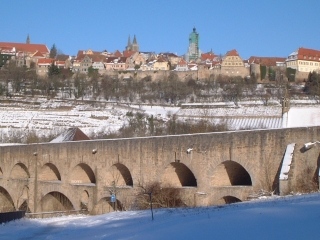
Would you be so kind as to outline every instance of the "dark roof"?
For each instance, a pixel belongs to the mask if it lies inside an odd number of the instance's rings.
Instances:
[[[63,61],[65,61],[71,57],[68,55],[60,54],[56,56],[56,60]]]

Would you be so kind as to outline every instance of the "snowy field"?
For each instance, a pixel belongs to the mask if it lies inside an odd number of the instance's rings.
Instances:
[[[269,239],[289,240],[300,239],[319,239],[320,207],[320,193],[310,194],[311,195],[290,196],[273,199],[262,199],[251,202],[245,202],[217,207],[187,208],[154,210],[154,218],[152,222],[150,210],[138,211],[116,212],[103,215],[93,216],[78,215],[45,219],[21,219],[0,225],[0,239],[4,240],[19,239],[141,239],[150,239],[154,240],[161,239],[218,239]]]
[[[217,123],[227,123],[230,130],[248,129],[271,128],[311,126],[318,125],[320,118],[320,105],[313,101],[293,101],[286,121],[286,125],[282,125],[282,111],[280,103],[273,100],[266,107],[262,101],[252,101],[240,102],[237,107],[234,103],[229,102],[194,104],[184,104],[180,106],[135,105],[119,104],[108,102],[92,102],[88,101],[80,102],[38,99],[37,102],[28,101],[14,101],[10,103],[0,102],[0,142],[9,142],[17,132],[19,136],[26,136],[31,132],[36,132],[39,137],[46,136],[56,136],[63,132],[67,129],[73,127],[78,127],[87,135],[92,138],[116,131],[129,121],[128,112],[139,112],[166,121],[174,114],[181,119],[186,119],[191,118],[196,119],[205,118]]]

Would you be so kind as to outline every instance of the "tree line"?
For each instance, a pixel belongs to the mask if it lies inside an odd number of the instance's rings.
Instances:
[[[0,70],[0,96],[14,97],[16,94],[28,96],[45,96],[49,98],[85,99],[102,100],[133,103],[164,104],[174,104],[196,102],[231,101],[235,103],[243,99],[260,99],[267,104],[270,98],[282,99],[285,89],[289,90],[289,94],[294,95],[302,95],[312,97],[319,97],[320,93],[316,91],[317,87],[316,82],[316,73],[311,73],[306,82],[305,88],[298,90],[294,82],[290,82],[282,77],[274,71],[268,70],[269,78],[273,81],[266,84],[258,84],[258,80],[260,77],[253,74],[249,77],[210,75],[207,79],[199,80],[191,78],[184,80],[179,79],[178,75],[172,72],[167,76],[160,80],[152,81],[152,76],[147,76],[141,79],[136,79],[135,76],[124,80],[115,75],[100,75],[96,69],[89,68],[88,74],[74,73],[69,69],[60,69],[53,64],[49,67],[47,76],[42,77],[37,75],[34,62],[29,68],[16,66],[15,62],[11,61],[8,65]]]

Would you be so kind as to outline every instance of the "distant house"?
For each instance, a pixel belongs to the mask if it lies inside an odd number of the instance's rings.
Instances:
[[[44,57],[49,58],[50,51],[46,45],[42,44],[21,43],[4,42],[0,42],[0,47],[6,46],[7,47],[15,47],[15,48],[17,52],[20,51],[25,53],[29,56],[30,56],[37,52],[40,52]]]
[[[107,58],[103,55],[93,55],[91,59],[92,61],[92,68],[95,69],[97,69],[101,74],[101,71],[105,70],[104,59]]]
[[[206,53],[202,53],[201,56],[201,61],[211,61],[209,62],[217,61],[217,60],[219,56],[214,54],[211,50],[210,52]]]
[[[224,57],[222,58],[221,67],[244,67],[244,64],[242,59],[236,50],[234,49],[235,50],[228,51]]]
[[[4,67],[10,60],[15,58],[16,51],[15,47],[1,47],[0,45],[0,69],[3,65]]]
[[[72,71],[75,73],[80,73],[81,62],[82,61],[77,59],[73,61],[72,64]]]
[[[52,64],[53,62],[54,64],[54,59],[48,58],[49,59],[40,58],[42,59],[38,59],[36,65],[36,71],[38,75],[42,76],[46,76],[48,74],[49,68]]]
[[[135,66],[136,65],[142,66],[140,65],[145,64],[146,60],[142,54],[138,53],[135,57],[134,62]]]
[[[144,65],[143,63],[140,67],[140,70],[145,71],[149,71],[154,70],[154,65],[157,60],[149,60],[151,61],[147,61]]]
[[[211,64],[210,73],[215,75],[218,76],[234,77],[237,76],[242,77],[246,77],[250,75],[250,68],[246,67],[245,68],[245,64],[243,60],[238,53],[237,50],[233,49],[233,50],[227,52],[224,56],[220,57],[214,58]]]
[[[156,59],[157,55],[153,52],[139,52],[139,53],[145,60],[145,64],[148,60],[149,61]]]
[[[108,71],[121,71],[126,69],[127,67],[127,58],[125,57],[109,57],[104,60],[105,69]]]
[[[189,70],[187,62],[182,58],[181,58],[179,62],[178,62],[176,66],[175,71],[187,71]]]
[[[64,62],[64,68],[68,69],[72,67],[72,65],[71,60],[73,58],[69,55],[68,55],[61,54],[57,55],[55,59],[57,60],[55,61],[59,61]]]
[[[194,62],[192,62],[188,64],[188,69],[191,71],[197,71],[198,69],[198,65]]]
[[[163,53],[158,54],[161,55],[162,55],[170,62],[171,66],[176,66],[181,59],[182,58],[173,53],[167,52]]]
[[[309,73],[314,71],[319,72],[320,70],[320,51],[318,50],[309,49],[305,48],[299,48],[288,56],[286,60],[285,60],[287,68],[290,68],[295,69],[299,72]]]
[[[35,61],[32,56],[42,56],[45,58],[49,58],[49,54],[50,52],[46,45],[42,44],[21,43],[4,42],[0,42],[0,48],[7,47],[12,48],[14,47],[16,51],[16,57],[15,55],[16,62],[18,66],[25,66],[30,67],[31,62],[35,62]]]
[[[248,59],[247,63],[248,61],[249,67],[252,64],[258,64],[269,67],[280,67],[285,66],[285,62],[286,58],[278,57],[262,57],[252,56]]]
[[[82,59],[80,65],[80,72],[85,73],[89,72],[88,71],[88,68],[92,66],[92,60],[89,55],[85,55]]]
[[[157,60],[158,61],[154,62],[154,70],[170,70],[170,68],[168,60],[167,60],[161,55],[160,55]]]
[[[105,68],[104,62],[102,61],[94,61],[92,64],[92,68],[95,69],[100,70],[104,70]]]

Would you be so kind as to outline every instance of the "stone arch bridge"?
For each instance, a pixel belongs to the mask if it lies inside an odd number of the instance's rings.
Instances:
[[[203,206],[221,204],[247,200],[249,196],[262,189],[279,192],[283,194],[295,190],[301,176],[305,179],[312,179],[319,174],[319,146],[304,151],[304,143],[320,140],[320,127],[305,127],[301,128],[226,132],[124,139],[94,140],[71,142],[0,146],[0,212],[12,211],[20,209],[35,213],[44,212],[86,209],[93,214],[97,214],[113,211],[115,206],[121,209],[129,209],[134,207],[135,192],[138,188],[152,182],[160,182],[163,187],[169,186],[179,188],[183,195],[183,199],[188,206]],[[288,178],[284,180],[279,180],[287,145],[295,143],[292,161],[286,174]],[[117,196],[117,205],[110,204],[110,194],[108,189],[116,190]]]

